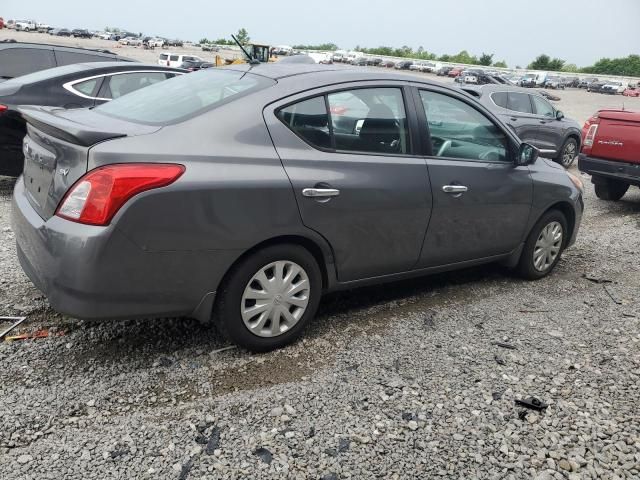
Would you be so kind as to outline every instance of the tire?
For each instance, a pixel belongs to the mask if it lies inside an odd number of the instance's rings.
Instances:
[[[568,169],[573,163],[578,154],[578,143],[575,138],[569,136],[565,141],[560,151],[559,156],[554,160],[559,164]]]
[[[629,188],[629,184],[620,181],[609,179],[599,179],[594,185],[596,196],[600,199],[608,201],[618,201],[623,197]]]
[[[566,218],[563,213],[557,210],[550,210],[541,217],[531,230],[527,239],[517,267],[517,272],[521,277],[531,280],[538,280],[548,275],[555,267],[560,259],[565,246],[567,242],[568,226]],[[551,258],[544,254],[545,233],[553,235],[558,227],[561,229],[561,236],[556,242],[549,244],[552,247],[558,247],[555,256]],[[540,257],[541,252],[544,257],[541,263],[536,262]],[[542,242],[542,248],[538,242]]]
[[[297,339],[314,316],[319,304],[322,288],[322,277],[319,265],[313,256],[303,247],[293,244],[280,244],[266,247],[253,253],[234,266],[227,275],[218,292],[213,314],[214,321],[223,335],[235,344],[254,352],[264,352],[283,347]],[[307,301],[305,308],[288,303],[286,295],[276,286],[273,295],[263,280],[255,278],[261,271],[264,275],[263,279],[270,281],[277,276],[278,265],[281,265],[284,279],[297,267],[301,268],[301,272],[289,280],[300,288],[306,278],[308,287],[294,294],[296,303]],[[245,313],[244,319],[242,309],[249,310],[258,305],[259,301],[265,302],[257,313]],[[243,297],[251,289],[258,295],[265,295],[258,300]],[[287,309],[289,322],[284,316]],[[274,334],[274,330],[279,325],[278,332]],[[278,318],[277,325],[272,318]],[[253,332],[248,325],[254,327]]]

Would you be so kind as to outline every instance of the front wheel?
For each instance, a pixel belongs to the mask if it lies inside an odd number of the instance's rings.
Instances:
[[[236,344],[254,352],[263,352],[283,347],[298,338],[310,320],[314,317],[318,307],[322,288],[322,276],[317,261],[305,248],[294,244],[283,244],[269,246],[253,253],[232,268],[219,290],[214,313],[214,320],[223,334]]]
[[[569,168],[575,160],[578,150],[578,144],[576,140],[571,137],[566,140],[563,145],[559,157],[555,160],[559,163],[565,168]]]
[[[519,275],[526,279],[535,280],[545,277],[553,270],[559,261],[565,245],[568,232],[567,220],[562,212],[555,210],[551,210],[542,216],[534,226],[528,236],[517,268]]]
[[[596,196],[600,199],[608,201],[618,201],[623,197],[629,188],[629,184],[619,181],[611,179],[601,179],[594,184]]]

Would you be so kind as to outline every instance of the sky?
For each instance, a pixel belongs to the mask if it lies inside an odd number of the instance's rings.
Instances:
[[[454,54],[465,49],[471,54],[494,53],[494,61],[504,60],[511,66],[525,66],[542,52],[582,67],[590,65],[602,57],[621,57],[640,52],[640,0],[537,0],[533,2],[518,0],[409,0],[393,2],[389,0],[323,0],[317,3],[288,0],[266,2],[258,0],[227,1],[183,0],[178,2],[165,0],[0,0],[0,15],[6,19],[33,19],[58,27],[100,29],[110,26],[151,35],[197,41],[202,37],[213,38],[227,37],[241,28],[246,28],[253,40],[273,45],[313,44],[332,42],[345,49],[361,46],[374,47],[382,45],[396,47],[407,45],[415,49],[421,46],[429,52]]]

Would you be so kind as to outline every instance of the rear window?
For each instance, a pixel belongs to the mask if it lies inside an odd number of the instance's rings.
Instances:
[[[166,60],[168,59],[168,55],[166,54],[160,54],[160,60]]]
[[[102,61],[102,62],[110,60],[110,56],[95,55],[97,54],[70,51],[66,51],[56,50],[55,54],[58,65],[59,66],[74,64],[78,63]]]
[[[50,68],[25,75],[13,79],[3,83],[3,85],[24,85],[42,81],[45,80],[56,77],[75,73],[86,70],[88,67],[81,65],[70,65],[54,68]],[[0,59],[0,72],[3,70],[2,63]],[[0,52],[0,58],[2,57],[2,52]]]
[[[178,55],[171,55],[170,58],[171,61],[178,61],[179,57]]]
[[[55,63],[52,49],[32,48],[5,48],[0,51],[0,78],[11,78],[54,67]]]
[[[209,69],[180,76],[136,91],[98,107],[94,111],[129,121],[153,125],[163,125],[180,122],[205,111],[258,90],[274,85],[276,81],[241,71]]]

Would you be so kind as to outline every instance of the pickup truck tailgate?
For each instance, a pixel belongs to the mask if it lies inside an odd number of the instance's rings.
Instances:
[[[590,156],[603,159],[616,160],[629,163],[636,163],[640,164],[640,114],[633,112],[621,112],[600,112],[599,116],[600,120]]]

